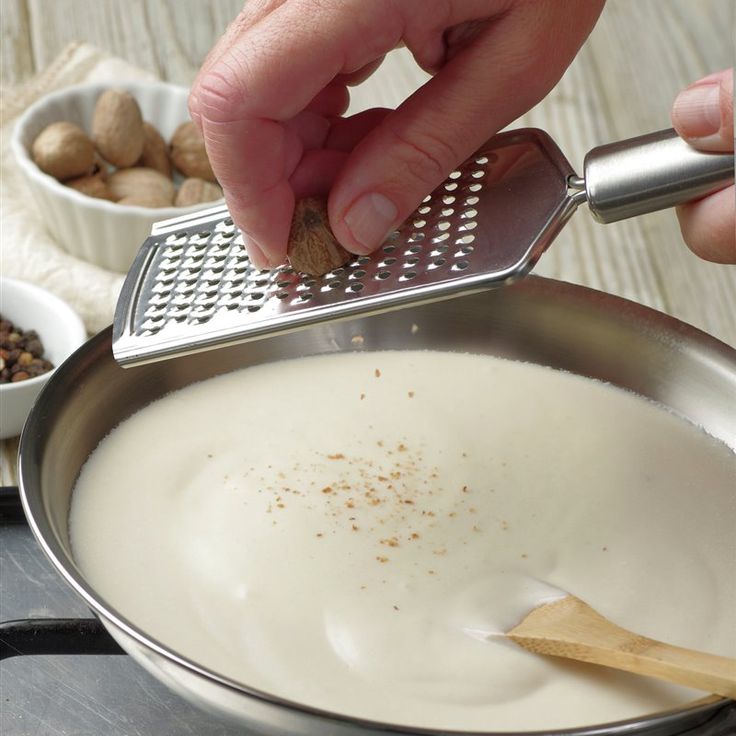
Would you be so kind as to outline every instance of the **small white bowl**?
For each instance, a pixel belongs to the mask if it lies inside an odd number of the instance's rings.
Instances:
[[[126,89],[138,102],[144,119],[155,127],[168,142],[178,125],[190,119],[187,106],[188,88],[164,83],[138,83],[121,81],[114,83],[81,85],[67,88],[42,98],[24,112],[18,121],[11,139],[11,147],[49,232],[59,245],[70,254],[109,270],[123,273],[127,272],[143,241],[149,236],[153,223],[224,203],[223,199],[187,207],[150,208],[122,205],[88,196],[64,185],[38,168],[29,153],[33,142],[39,133],[52,122],[69,121],[90,132],[95,105],[102,92],[109,88]]]
[[[51,293],[37,286],[24,282],[0,277],[0,314],[24,331],[36,330],[44,346],[44,357],[57,367],[86,340],[86,331],[82,321],[69,305]],[[28,414],[40,390],[53,373],[53,369],[42,375],[15,383],[0,384],[0,439],[5,439],[19,435]]]

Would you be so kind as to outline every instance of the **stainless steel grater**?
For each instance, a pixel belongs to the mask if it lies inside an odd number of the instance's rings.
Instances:
[[[581,202],[587,201],[596,220],[611,222],[697,198],[726,185],[734,176],[734,154],[709,154],[692,149],[670,130],[595,148],[585,158],[583,179],[577,176],[552,139],[542,130],[524,129],[497,135],[448,177],[374,254],[355,258],[352,262],[319,278],[298,274],[286,265],[269,271],[258,270],[250,263],[240,234],[223,206],[157,223],[134,261],[118,300],[113,329],[113,354],[121,366],[130,366],[260,338],[333,320],[375,313],[512,283],[528,273]]]

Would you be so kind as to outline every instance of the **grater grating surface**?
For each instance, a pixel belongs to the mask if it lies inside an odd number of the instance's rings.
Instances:
[[[568,190],[568,180],[575,174],[553,141],[543,131],[528,129],[497,135],[435,190],[375,254],[357,257],[345,266],[317,278],[296,273],[287,265],[268,271],[258,270],[250,263],[240,234],[224,206],[156,224],[133,264],[118,302],[113,333],[113,355],[123,367],[260,338],[330,320],[380,312],[502,285],[526,274],[575,209],[578,200]]]

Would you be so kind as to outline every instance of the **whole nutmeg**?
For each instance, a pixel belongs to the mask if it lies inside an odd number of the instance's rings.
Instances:
[[[109,89],[102,93],[97,101],[92,122],[92,137],[101,155],[112,164],[118,167],[131,167],[140,159],[144,145],[144,131],[142,115],[137,102],[129,92],[117,89]]]
[[[172,174],[172,169],[167,144],[157,129],[148,122],[143,122],[144,136],[144,142],[142,154],[136,165],[142,167],[152,168],[170,178]]]
[[[80,127],[70,122],[63,121],[50,124],[39,134],[33,143],[31,152],[33,159],[42,171],[58,179],[63,180],[85,174],[92,168],[95,160],[95,152],[94,145],[90,139]]]
[[[113,196],[105,180],[105,175],[101,173],[90,174],[79,177],[76,177],[65,182],[65,185],[70,187],[88,196],[109,200],[113,200]]]
[[[114,200],[123,203],[122,200],[133,197],[143,200],[156,202],[155,206],[172,206],[174,197],[174,186],[171,180],[156,170],[142,167],[131,168],[119,170],[109,176],[107,183]],[[161,201],[165,204],[157,204]]]
[[[211,182],[217,182],[206,154],[204,140],[198,128],[192,121],[181,123],[173,134],[170,147],[171,159],[176,168],[187,177],[194,177],[204,179]]]
[[[318,198],[306,198],[296,202],[287,249],[287,255],[291,266],[297,271],[314,276],[321,276],[347,263],[353,256],[341,246],[335,238],[330,228],[326,200]]]
[[[176,195],[174,203],[176,207],[183,207],[217,200],[223,196],[222,191],[218,185],[211,183],[200,178],[191,177],[184,180],[181,185]]]
[[[121,199],[116,203],[122,205],[137,206],[151,208],[163,208],[171,206],[171,201],[165,198],[154,195],[145,196],[140,194],[138,195],[132,195]]]

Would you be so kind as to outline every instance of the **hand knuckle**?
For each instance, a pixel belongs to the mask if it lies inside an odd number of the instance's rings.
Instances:
[[[456,152],[450,143],[439,136],[425,131],[421,132],[413,132],[410,137],[398,131],[391,131],[393,149],[395,157],[413,178],[427,185],[436,186],[448,175],[457,162]]]

